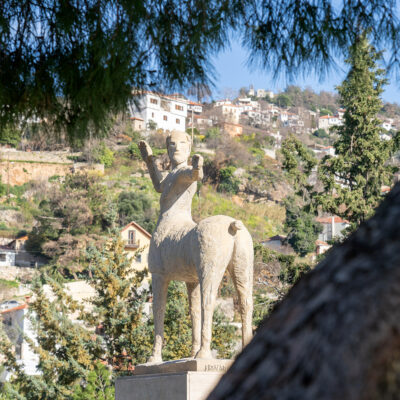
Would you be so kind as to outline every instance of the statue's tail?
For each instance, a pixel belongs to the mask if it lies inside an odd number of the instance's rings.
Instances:
[[[230,223],[229,228],[229,230],[234,236],[238,230],[240,230],[245,229],[244,224],[239,220],[234,220],[234,221]]]

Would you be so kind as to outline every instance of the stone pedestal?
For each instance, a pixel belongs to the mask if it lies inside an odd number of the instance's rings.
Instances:
[[[205,400],[222,376],[232,364],[232,360],[204,359],[185,359],[155,364],[145,364],[136,366],[134,375],[116,379],[116,385],[115,400]]]

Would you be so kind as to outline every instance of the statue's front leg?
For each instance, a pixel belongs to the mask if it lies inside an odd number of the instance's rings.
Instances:
[[[155,334],[154,339],[153,351],[151,356],[148,361],[148,363],[153,363],[162,362],[162,347],[163,343],[164,321],[166,302],[167,296],[167,292],[169,281],[166,277],[158,274],[153,273],[152,276],[153,302],[153,310]]]
[[[200,283],[186,283],[188,292],[189,304],[190,313],[192,325],[192,345],[191,356],[194,357],[200,349],[201,339],[201,306],[200,302],[201,298],[200,291]]]

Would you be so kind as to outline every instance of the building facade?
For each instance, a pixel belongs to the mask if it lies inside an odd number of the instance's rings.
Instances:
[[[141,125],[143,120],[143,130],[150,129],[161,129],[166,132],[170,132],[174,130],[186,131],[186,121],[188,108],[187,105],[188,101],[180,97],[173,96],[175,97],[149,92],[143,92],[136,104],[133,103],[129,105],[130,116],[136,125]]]
[[[122,229],[120,234],[125,243],[125,250],[131,260],[133,268],[138,271],[148,268],[148,256],[151,237],[151,234],[148,232],[137,223],[132,221],[124,227]]]

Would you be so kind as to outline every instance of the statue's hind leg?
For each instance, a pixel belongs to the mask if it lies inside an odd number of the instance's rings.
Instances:
[[[186,284],[187,286],[189,302],[189,306],[192,324],[192,347],[191,356],[194,357],[200,349],[201,337],[201,312],[200,301],[201,297],[200,292],[200,283],[188,282]]]
[[[239,302],[242,324],[242,343],[243,347],[247,345],[252,338],[252,325],[253,303],[253,299],[252,295],[253,289],[253,254],[251,248],[251,252],[239,251],[235,253],[231,264],[229,268],[230,273],[239,297]]]
[[[200,271],[202,271],[200,278],[201,304],[201,313],[202,317],[201,320],[202,324],[201,331],[201,346],[199,351],[196,355],[196,358],[203,358],[207,359],[212,358],[211,353],[211,348],[212,326],[214,307],[219,285],[221,281],[226,268],[214,264],[211,262],[200,267]]]
[[[153,350],[152,354],[148,361],[149,363],[162,362],[162,353],[164,322],[165,310],[166,304],[167,292],[169,281],[165,276],[158,274],[152,273],[153,306],[154,324],[155,332]]]

